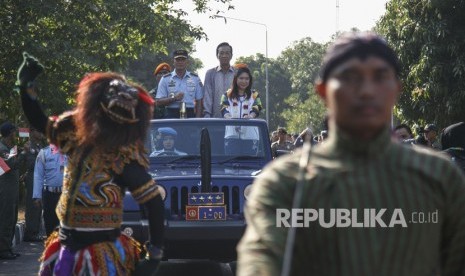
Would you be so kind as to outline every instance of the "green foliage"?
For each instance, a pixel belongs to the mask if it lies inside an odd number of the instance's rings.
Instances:
[[[22,121],[18,96],[12,93],[17,71],[22,59],[21,52],[26,51],[38,58],[45,66],[45,73],[38,77],[39,91],[48,113],[59,113],[73,105],[75,86],[86,72],[103,71],[129,72],[125,70],[130,61],[139,59],[143,52],[153,56],[167,56],[170,45],[192,47],[194,39],[207,38],[201,27],[189,25],[186,11],[172,7],[180,0],[57,0],[4,0],[0,6],[0,64],[0,98],[1,106],[0,121],[9,120],[17,122]],[[193,0],[197,12],[214,13],[209,7],[208,2],[218,2],[221,6],[229,9],[231,0]],[[152,64],[150,72],[157,65]]]
[[[282,113],[282,117],[287,119],[287,128],[289,132],[295,133],[299,133],[307,127],[310,127],[314,133],[318,132],[322,130],[323,122],[326,112],[325,106],[319,96],[315,93],[311,94],[306,100],[302,102],[300,98],[298,93],[292,93],[286,100],[286,104],[290,107],[285,109]]]
[[[171,54],[175,49],[186,49],[189,53],[193,52],[194,39],[189,39],[180,42],[176,42],[176,44],[168,44],[167,49],[167,53],[160,53],[156,54],[148,48],[143,50],[137,59],[131,60],[123,71],[124,75],[130,75],[133,79],[135,81],[143,85],[146,89],[150,90],[156,87],[156,80],[153,74],[155,69],[160,63],[164,62],[169,63],[173,71],[173,60]],[[191,72],[198,72],[196,71],[203,66],[201,60],[191,57],[190,55],[188,70]]]
[[[449,0],[431,0],[427,1],[413,0],[391,0],[388,4],[386,13],[377,24],[376,30],[385,36],[398,54],[402,65],[401,77],[404,83],[403,91],[396,109],[396,114],[402,121],[424,123],[437,123],[441,128],[458,121],[462,121],[465,116],[465,52],[461,49],[465,49],[465,18],[462,13],[465,8],[465,1]]]
[[[317,77],[326,48],[327,44],[321,44],[313,41],[308,37],[295,42],[294,44],[282,52],[278,60],[283,66],[290,76],[292,87],[291,93],[286,100],[287,107],[282,112],[281,116],[288,122],[287,127],[289,131],[299,133],[308,126],[315,130],[320,130],[325,114],[325,109],[324,105],[315,92],[313,85]]]
[[[321,62],[327,45],[316,43],[309,38],[305,38],[298,41],[283,51],[277,59],[269,59],[268,63],[269,85],[269,106],[270,116],[269,129],[273,130],[280,126],[284,126],[291,132],[299,133],[308,126],[312,126],[315,130],[319,130],[324,119],[325,112],[325,108],[319,97],[315,94],[313,84],[318,74]],[[255,56],[243,57],[238,57],[237,62],[249,64],[248,65],[252,72],[254,80],[254,88],[261,92],[262,103],[265,104],[266,100],[265,89],[265,58],[261,53]],[[265,118],[264,111],[260,117]]]

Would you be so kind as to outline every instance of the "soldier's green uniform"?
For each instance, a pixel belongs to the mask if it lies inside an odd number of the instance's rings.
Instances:
[[[26,153],[25,151],[21,152],[19,161],[25,175],[24,181],[26,189],[26,196],[25,203],[26,207],[25,214],[26,228],[25,226],[24,240],[30,240],[35,238],[39,235],[41,219],[42,211],[40,207],[35,206],[33,202],[34,170],[37,155],[41,148],[40,144],[35,144],[31,143],[31,148]]]
[[[19,191],[19,179],[18,160],[18,156],[14,156],[5,161],[11,170],[0,176],[0,254],[2,255],[12,250],[12,242],[15,231],[15,226],[17,221],[18,215]],[[0,141],[0,159],[5,154],[10,152],[11,148]]]
[[[434,275],[465,275],[465,178],[458,169],[439,153],[415,147],[408,147],[392,142],[388,130],[370,142],[353,139],[338,130],[332,129],[328,141],[314,148],[311,153],[302,196],[302,208],[323,209],[328,223],[330,208],[356,209],[358,216],[357,221],[363,221],[364,209],[371,208],[378,210],[388,208],[382,219],[388,226],[394,209],[400,209],[405,217],[407,228],[399,224],[392,227],[369,227],[323,228],[318,221],[311,222],[309,227],[298,228],[294,245],[291,275],[403,275],[407,276]],[[291,209],[301,151],[295,154],[280,158],[269,165],[256,179],[246,208],[247,230],[238,247],[238,275],[281,275],[288,227],[277,227],[276,208]],[[437,211],[437,222],[416,224],[411,221],[419,221],[414,212],[423,212],[427,215]]]

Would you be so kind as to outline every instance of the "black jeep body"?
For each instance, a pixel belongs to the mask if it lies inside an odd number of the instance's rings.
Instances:
[[[151,121],[151,130],[146,143],[150,161],[150,173],[164,193],[165,215],[165,259],[205,259],[223,261],[231,261],[236,259],[236,246],[245,229],[244,204],[254,178],[272,158],[267,123],[260,119],[208,119],[177,119],[155,120]],[[140,207],[127,191],[124,200],[124,213],[122,230],[142,242],[148,240],[148,224]],[[175,150],[164,150],[165,132],[174,135]],[[209,139],[202,139],[202,131],[207,133]]]

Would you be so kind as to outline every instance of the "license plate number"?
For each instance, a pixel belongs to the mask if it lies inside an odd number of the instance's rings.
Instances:
[[[226,206],[186,206],[186,220],[225,220],[226,218]]]

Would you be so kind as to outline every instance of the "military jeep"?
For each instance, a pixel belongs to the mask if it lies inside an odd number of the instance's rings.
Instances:
[[[164,250],[166,259],[206,259],[218,261],[230,261],[236,259],[236,246],[245,229],[244,206],[254,178],[268,162],[272,161],[267,123],[260,119],[204,119],[175,119],[153,120],[146,144],[150,162],[149,172],[162,190],[165,208],[165,241]],[[122,230],[142,242],[148,240],[148,223],[140,207],[127,191],[124,200],[124,212]]]

